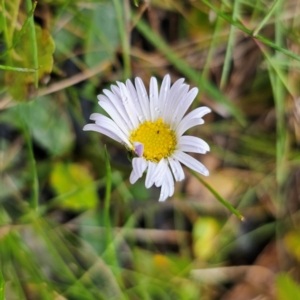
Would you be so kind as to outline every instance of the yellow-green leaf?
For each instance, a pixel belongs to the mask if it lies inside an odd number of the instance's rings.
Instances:
[[[284,243],[289,252],[299,261],[300,261],[300,234],[298,230],[294,230],[296,231],[289,231],[284,237]]]
[[[195,256],[201,259],[206,260],[214,256],[218,250],[218,242],[216,237],[220,230],[220,224],[214,218],[210,217],[200,217],[195,223],[193,229],[194,246],[193,247]]]
[[[93,179],[88,169],[84,166],[79,164],[71,163],[56,163],[53,168],[51,173],[50,180],[52,186],[55,190],[58,196],[62,200],[59,202],[59,206],[73,211],[80,211],[90,209],[96,207],[98,201],[96,188],[93,184]]]

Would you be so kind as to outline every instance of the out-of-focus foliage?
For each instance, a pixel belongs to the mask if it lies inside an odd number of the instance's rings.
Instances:
[[[300,289],[298,284],[287,274],[279,274],[276,279],[277,287],[277,299],[280,300],[296,299],[300,297]]]
[[[296,0],[280,1],[210,1],[204,0],[182,1],[77,0],[3,1],[0,7],[0,300],[55,299],[85,300],[104,299],[219,299],[223,300],[270,299],[299,299],[299,197],[300,133],[299,84],[300,54],[299,39],[300,7]],[[194,155],[210,169],[210,176],[201,182],[185,168],[185,181],[176,184],[174,197],[158,204],[158,189],[145,189],[144,178],[132,186],[129,182],[131,163],[123,146],[100,134],[81,131],[92,112],[106,113],[98,105],[97,95],[116,82],[140,76],[148,89],[150,77],[155,75],[160,83],[166,73],[170,74],[173,82],[184,76],[189,86],[201,88],[193,104],[194,108],[204,104],[214,111],[205,117],[205,124],[191,129],[189,134],[201,137],[211,145],[210,155]],[[218,202],[207,186],[211,187],[245,217],[242,222]],[[110,157],[111,172],[106,164],[104,152],[105,144]]]

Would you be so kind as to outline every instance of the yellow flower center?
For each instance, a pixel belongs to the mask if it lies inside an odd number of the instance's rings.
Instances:
[[[175,150],[177,143],[175,132],[171,130],[169,125],[164,123],[161,118],[154,122],[148,121],[143,123],[135,130],[130,133],[130,137],[129,139],[131,143],[136,142],[142,143],[144,147],[143,156],[146,160],[149,160],[155,162],[159,162],[162,158],[166,158],[170,156]]]

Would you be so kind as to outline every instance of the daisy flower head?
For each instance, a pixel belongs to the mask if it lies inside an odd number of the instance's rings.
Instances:
[[[104,95],[98,95],[99,104],[108,114],[110,118],[94,112],[89,118],[96,123],[84,125],[83,130],[99,132],[125,145],[126,148],[133,152],[135,156],[132,161],[132,171],[130,175],[130,183],[134,183],[147,171],[145,182],[146,189],[152,186],[161,187],[159,201],[163,201],[174,194],[174,181],[182,181],[185,177],[181,163],[193,170],[207,176],[209,172],[203,164],[185,152],[199,153],[204,154],[210,150],[209,145],[203,140],[195,136],[182,135],[190,128],[204,123],[202,117],[211,111],[208,107],[199,107],[185,115],[196,96],[198,92],[197,88],[189,89],[188,85],[184,83],[184,79],[179,79],[171,86],[170,76],[166,75],[159,90],[156,78],[152,77],[150,81],[149,95],[140,77],[135,79],[135,85],[128,79],[125,84],[120,82],[111,86],[111,90],[103,90]]]

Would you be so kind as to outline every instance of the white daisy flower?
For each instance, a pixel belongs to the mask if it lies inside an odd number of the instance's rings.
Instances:
[[[181,163],[193,170],[207,176],[209,172],[204,165],[185,152],[201,153],[203,154],[210,150],[209,145],[203,140],[198,137],[183,135],[190,128],[204,123],[202,117],[211,111],[208,107],[200,107],[184,116],[199,91],[196,87],[189,90],[189,86],[183,83],[185,79],[179,79],[171,86],[170,76],[165,75],[159,92],[156,78],[152,77],[150,81],[149,97],[141,78],[135,78],[135,88],[131,81],[127,79],[126,84],[119,82],[111,86],[111,90],[103,90],[105,95],[98,96],[100,106],[109,114],[111,118],[95,113],[89,117],[96,123],[85,125],[83,129],[99,132],[125,145],[126,148],[134,152],[136,156],[132,161],[133,169],[130,176],[130,183],[135,183],[143,174],[147,170],[145,185],[147,189],[154,185],[161,188],[159,201],[163,201],[174,194],[174,181],[182,181],[185,177]]]

